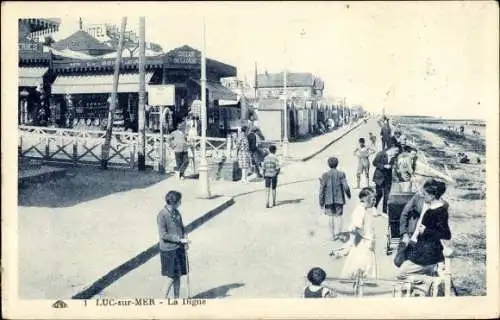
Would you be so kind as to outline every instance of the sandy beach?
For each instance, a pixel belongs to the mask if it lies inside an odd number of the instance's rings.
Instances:
[[[485,230],[486,200],[482,197],[485,189],[486,167],[484,124],[476,120],[453,121],[434,118],[402,117],[396,120],[410,140],[413,140],[419,149],[419,155],[421,160],[451,178],[454,183],[450,183],[443,198],[450,203],[450,227],[452,231],[452,238],[449,244],[454,251],[452,266],[453,281],[460,295],[486,295],[486,234]],[[468,164],[458,163],[456,156],[458,152],[465,152],[470,160]],[[449,127],[459,128],[463,124],[466,132],[463,136],[453,131]],[[480,133],[474,135],[473,130]]]

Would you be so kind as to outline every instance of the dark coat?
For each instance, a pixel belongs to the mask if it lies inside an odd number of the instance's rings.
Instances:
[[[430,265],[444,260],[443,251],[441,240],[447,240],[451,239],[451,232],[448,223],[448,210],[449,206],[446,201],[443,206],[435,209],[428,209],[421,224],[425,226],[424,232],[418,236],[416,244],[411,242],[407,250],[407,258],[411,261],[419,265]],[[400,219],[400,235],[408,234],[411,238],[414,232],[423,207],[423,197],[417,194],[407,203],[403,210]]]
[[[350,199],[351,195],[350,189],[348,185],[345,173],[336,169],[331,169],[324,173],[320,178],[320,182],[319,203],[322,208],[326,205],[339,204],[345,204],[345,194]]]
[[[185,235],[185,230],[181,215],[177,210],[167,209],[169,208],[165,207],[157,214],[157,224],[159,236],[159,249],[162,251],[167,251],[174,250],[181,247],[183,245],[180,241]]]
[[[391,135],[392,131],[390,127],[384,124],[381,129],[381,131],[380,133],[382,137],[383,140],[384,138],[387,142],[391,137]]]
[[[249,150],[250,152],[254,152],[257,151],[257,137],[256,133],[252,132],[250,132],[247,136],[247,137],[249,144]]]
[[[379,151],[376,155],[372,162],[372,163],[375,168],[373,179],[376,185],[382,185],[387,182],[392,182],[392,167],[397,157],[393,157],[389,163],[388,162],[388,154],[384,151]],[[391,169],[384,168],[385,164],[391,164]]]

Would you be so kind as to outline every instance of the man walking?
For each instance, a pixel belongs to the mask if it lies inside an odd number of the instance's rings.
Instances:
[[[249,149],[251,157],[252,165],[255,171],[255,172],[258,177],[262,177],[262,176],[259,169],[260,165],[260,155],[258,147],[257,129],[256,127],[252,127],[249,134],[247,136],[248,141],[249,145]]]
[[[385,118],[381,129],[381,133],[382,146],[382,150],[384,150],[389,147],[389,145],[391,137],[391,129],[388,118]]]
[[[379,204],[381,199],[383,198],[383,203],[382,212],[387,213],[387,205],[389,194],[392,184],[392,170],[397,154],[399,150],[394,142],[387,150],[383,150],[377,153],[372,163],[375,168],[375,171],[373,176],[373,180],[376,186],[376,200],[375,207],[377,208]]]
[[[176,130],[171,133],[170,138],[170,144],[175,153],[176,165],[179,175],[178,174],[179,179],[184,180],[184,174],[189,162],[187,149],[187,145],[186,136],[184,131],[184,127],[183,123],[179,123]]]
[[[342,223],[343,207],[346,203],[345,196],[349,199],[351,198],[351,193],[347,181],[345,173],[337,169],[339,161],[336,157],[329,157],[328,162],[329,170],[323,174],[320,178],[319,203],[321,208],[324,208],[324,213],[330,217],[330,226],[332,234],[332,240],[339,240],[339,235],[342,229]]]

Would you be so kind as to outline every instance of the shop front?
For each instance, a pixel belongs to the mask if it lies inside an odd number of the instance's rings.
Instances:
[[[114,59],[97,59],[84,61],[75,59],[62,59],[53,63],[55,78],[52,84],[51,104],[63,115],[60,125],[69,128],[100,130],[106,126],[110,97],[112,91]],[[159,56],[146,58],[146,102],[149,85],[170,84],[175,86],[175,105],[167,106],[170,112],[166,112],[166,132],[172,131],[189,115],[193,101],[199,100],[201,95],[200,72],[200,52],[188,46],[184,46]],[[207,136],[223,136],[226,128],[225,124],[230,118],[239,116],[234,112],[229,112],[218,107],[218,101],[223,100],[236,100],[236,94],[219,84],[222,77],[236,75],[236,68],[207,58],[207,103],[208,129]],[[121,122],[124,130],[138,131],[138,101],[139,83],[138,58],[124,58],[120,67],[120,75],[118,89],[118,106],[114,117],[116,122]],[[146,130],[153,132],[159,131],[160,117],[160,110],[162,106],[146,105],[145,112]]]
[[[110,100],[113,87],[113,74],[95,74],[93,75],[61,75],[57,77],[52,85],[52,105],[63,114],[63,126],[67,128],[95,130],[102,130],[106,128]],[[117,108],[114,115],[114,123],[117,127],[136,132],[138,123],[137,120],[139,81],[139,73],[120,73],[117,95],[118,99]],[[147,72],[145,78],[147,85],[151,82],[154,72]],[[146,93],[148,87],[146,84]]]
[[[48,111],[46,110],[39,110],[45,105],[45,97],[47,86],[47,82],[44,78],[48,70],[48,67],[38,66],[19,67],[18,97],[19,95],[18,103],[19,107],[18,118],[18,123],[23,125],[43,123],[48,119],[45,117],[39,117]]]
[[[45,125],[48,119],[48,110],[47,106],[48,102],[49,80],[50,73],[51,55],[43,52],[43,45],[33,40],[23,39],[19,39],[18,87],[18,123],[25,125]]]

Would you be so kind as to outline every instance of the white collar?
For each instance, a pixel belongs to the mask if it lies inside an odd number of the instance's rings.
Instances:
[[[314,292],[321,290],[323,288],[320,286],[318,286],[311,284],[308,286],[309,290],[310,290]]]
[[[435,210],[436,209],[442,206],[444,206],[444,204],[443,200],[439,199],[440,200],[434,200],[430,203],[425,205],[428,207],[427,208]]]

